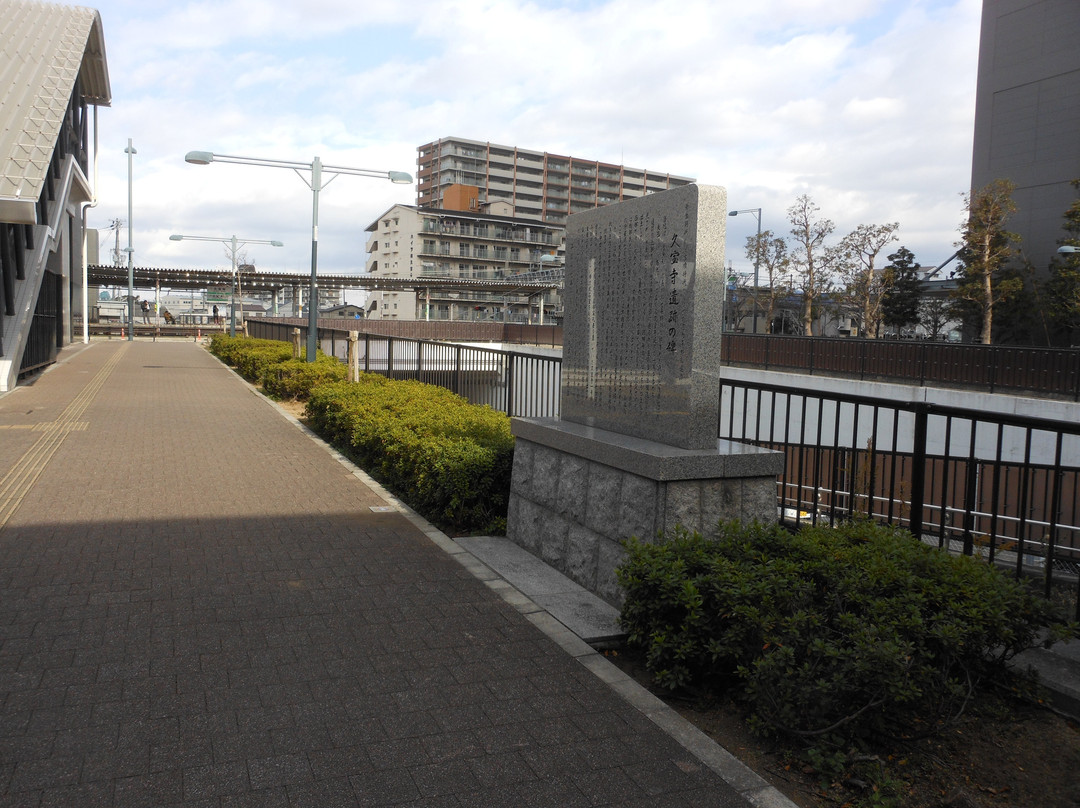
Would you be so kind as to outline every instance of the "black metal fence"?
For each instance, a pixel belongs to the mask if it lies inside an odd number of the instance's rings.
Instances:
[[[486,405],[515,417],[558,417],[561,382],[561,357],[374,334],[358,334],[357,345],[359,366],[365,372],[375,373],[396,379],[413,379],[447,388],[476,404]],[[350,340],[348,331],[320,328],[318,334],[320,350],[347,362]],[[254,337],[291,341],[298,326],[281,322],[252,320],[248,322],[248,333]],[[301,345],[306,344],[306,337],[301,332]]]
[[[1040,576],[1045,595],[1068,598],[1080,620],[1080,424],[927,404],[896,402],[856,395],[811,392],[791,386],[722,381],[719,389],[721,414],[716,436],[782,451],[786,457],[785,471],[778,482],[778,511],[784,523],[831,523],[860,516],[906,528],[923,540],[953,552],[983,555],[990,563],[1006,566],[1018,577]],[[399,379],[415,379],[449,388],[472,401],[521,417],[558,417],[562,358],[363,333],[357,343],[361,369]],[[319,329],[321,350],[346,360],[349,340],[346,331]],[[251,335],[289,341],[296,326],[269,321],[249,321]]]
[[[560,347],[563,339],[562,325],[493,322],[398,320],[331,318],[319,318],[319,333],[332,339],[331,332],[338,332],[340,338],[346,338],[349,330],[381,336],[400,337],[433,341],[484,342]],[[309,321],[303,318],[248,318],[249,334],[256,323],[276,324],[290,330],[299,327],[305,340]]]
[[[1080,350],[948,343],[920,340],[891,341],[844,338],[816,338],[796,336],[739,334],[724,334],[721,346],[724,363],[764,370],[781,370],[864,379],[896,381],[921,385],[978,389],[984,392],[1001,392],[1043,395],[1080,401]]]
[[[1040,575],[1045,596],[1064,587],[1080,618],[1080,424],[920,403],[905,403],[838,393],[817,393],[780,385],[722,382],[719,436],[785,452],[786,468],[779,481],[780,513],[785,522],[831,523],[860,516],[905,527],[925,541],[963,554],[980,554],[993,563],[1010,567],[1017,577]]]

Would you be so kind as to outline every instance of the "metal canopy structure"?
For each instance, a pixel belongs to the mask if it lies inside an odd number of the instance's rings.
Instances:
[[[319,274],[318,285],[321,290],[367,290],[416,291],[439,290],[444,292],[465,291],[485,292],[508,295],[532,295],[563,287],[563,272],[559,270],[544,270],[501,279],[482,279],[423,276],[410,278]],[[134,288],[144,289],[165,288],[192,290],[232,285],[233,281],[232,269],[191,269],[134,267]],[[306,274],[267,272],[241,267],[239,272],[241,285],[245,293],[272,292],[285,288],[306,287],[310,279]],[[127,267],[108,265],[89,265],[87,282],[92,286],[128,286]]]

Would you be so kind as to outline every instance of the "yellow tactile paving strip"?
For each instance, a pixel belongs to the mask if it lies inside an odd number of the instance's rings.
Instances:
[[[106,381],[114,368],[122,359],[127,349],[125,345],[120,347],[86,386],[65,409],[56,420],[45,423],[25,425],[11,425],[5,428],[28,429],[42,433],[32,446],[17,460],[0,481],[0,532],[69,433],[86,429],[89,424],[81,419],[87,408]]]

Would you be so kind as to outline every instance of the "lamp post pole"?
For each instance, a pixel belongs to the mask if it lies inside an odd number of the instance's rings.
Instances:
[[[316,357],[318,344],[318,294],[317,271],[319,194],[323,186],[322,181],[322,163],[319,157],[315,156],[311,164],[311,180],[310,185],[313,195],[311,263],[311,274],[308,303],[309,307],[308,320],[307,345],[306,349],[308,362],[314,362]]]
[[[184,157],[187,162],[198,165],[204,165],[214,162],[221,162],[292,169],[308,186],[313,194],[312,219],[311,276],[309,287],[309,310],[306,361],[314,363],[317,351],[318,300],[317,277],[318,253],[318,226],[319,192],[341,174],[382,178],[398,184],[412,184],[412,176],[405,172],[375,170],[324,165],[318,155],[309,163],[260,158],[241,157],[202,151],[191,151]],[[330,178],[323,183],[323,170],[330,174]],[[310,181],[302,175],[302,171],[310,172]]]
[[[754,213],[757,221],[757,241],[755,247],[754,270],[753,318],[753,323],[752,328],[755,335],[758,331],[758,299],[759,277],[759,268],[761,245],[760,246],[761,228],[761,208],[730,211],[728,215],[732,217],[742,213]]]
[[[131,137],[124,152],[128,155],[128,245],[126,249],[127,255],[128,283],[128,328],[127,337],[128,341],[133,341],[134,321],[134,298],[133,289],[134,283],[133,268],[132,215],[133,206],[132,199],[132,175],[133,155],[137,153],[133,146]]]
[[[231,254],[232,280],[230,303],[230,337],[236,337],[236,314],[238,279],[238,252],[239,248],[248,244],[265,244],[274,247],[283,247],[283,242],[275,240],[262,240],[246,239],[241,241],[234,235],[230,237],[210,237],[175,234],[168,237],[173,241],[180,241],[185,240],[218,242],[227,245]],[[242,295],[240,300],[241,318],[241,323],[243,318]]]

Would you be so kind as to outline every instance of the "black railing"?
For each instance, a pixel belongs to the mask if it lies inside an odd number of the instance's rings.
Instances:
[[[981,555],[993,563],[1010,567],[1017,577],[1040,575],[1045,596],[1064,587],[1080,618],[1080,424],[929,404],[896,402],[854,395],[812,392],[780,385],[722,382],[718,436],[785,452],[786,468],[778,483],[781,518],[786,522],[832,523],[860,516],[905,527],[925,541],[956,552]]]
[[[847,338],[827,338],[729,333],[724,335],[721,345],[724,364],[766,370],[778,370],[945,387],[972,388],[985,392],[1023,393],[1080,400],[1080,350],[949,343],[920,340],[874,340]]]
[[[394,320],[334,318],[319,318],[319,339],[346,339],[349,331],[385,336],[403,337],[422,340],[457,342],[490,342],[557,347],[562,346],[563,330],[561,325],[517,323],[436,320]],[[307,318],[248,318],[248,333],[254,334],[254,327],[276,334],[290,334],[292,328],[299,327],[306,341]],[[274,336],[268,338],[283,339],[287,337]]]
[[[412,379],[447,388],[476,404],[487,405],[512,417],[558,417],[561,380],[561,357],[375,334],[363,333],[357,337],[358,364],[361,370],[395,379]],[[320,350],[347,362],[350,339],[347,331],[320,328],[318,333]],[[272,321],[248,320],[248,333],[254,337],[291,341],[293,332],[299,326]],[[300,345],[306,344],[306,337],[301,333]]]
[[[785,523],[832,523],[857,517],[902,526],[929,543],[956,553],[979,554],[992,563],[1006,566],[1018,577],[1040,576],[1044,595],[1067,598],[1080,620],[1080,424],[927,404],[890,401],[865,396],[812,392],[792,386],[721,381],[718,437],[783,451],[787,462],[778,483],[778,514]],[[473,401],[522,417],[558,417],[562,358],[368,334],[357,338],[361,369],[398,378],[412,378],[449,388]],[[344,360],[348,350],[347,333],[320,328],[321,349]],[[295,326],[269,321],[249,321],[251,335],[288,340]]]

